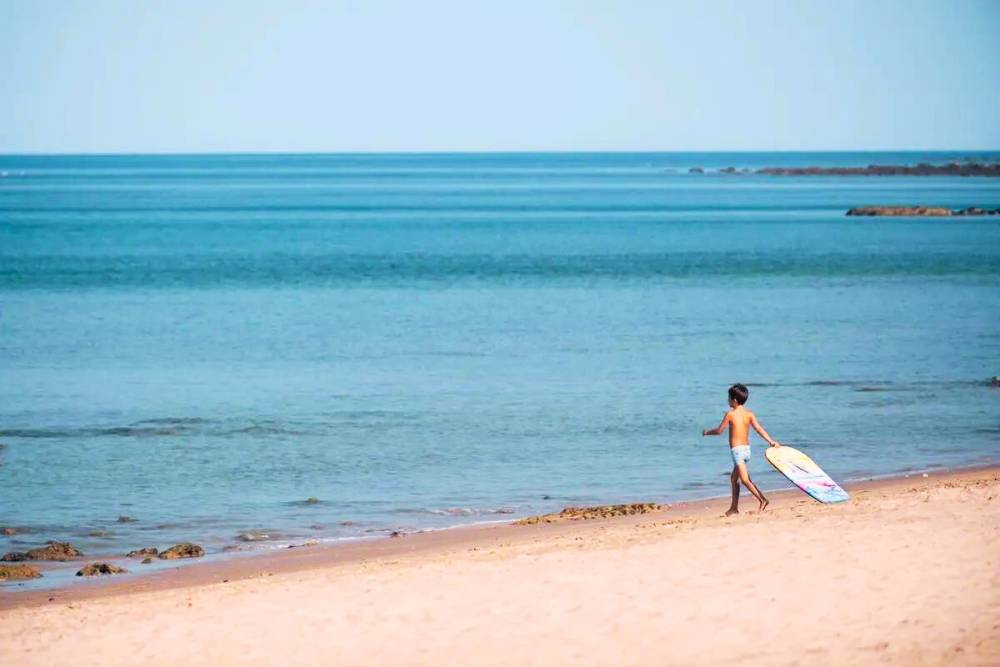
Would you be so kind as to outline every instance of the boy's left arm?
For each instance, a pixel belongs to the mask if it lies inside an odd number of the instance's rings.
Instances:
[[[782,446],[778,442],[771,438],[770,436],[756,418],[756,415],[752,415],[750,422],[755,431],[773,447],[777,447]]]

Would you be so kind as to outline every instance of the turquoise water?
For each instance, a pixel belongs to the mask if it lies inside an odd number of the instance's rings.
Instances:
[[[1000,219],[881,219],[844,217],[847,207],[868,204],[1000,205],[1000,182],[973,178],[868,178],[728,176],[712,172],[723,167],[894,164],[968,157],[954,154],[620,154],[0,157],[0,513],[0,525],[18,526],[24,534],[0,539],[0,550],[22,549],[48,539],[68,539],[93,554],[193,540],[216,552],[233,545],[279,546],[308,539],[350,539],[538,513],[571,504],[706,497],[728,493],[729,458],[725,439],[699,437],[722,417],[729,383],[751,384],[750,406],[777,439],[805,450],[838,479],[997,461],[1000,455],[1000,393],[986,381],[1000,372]],[[764,487],[787,486],[764,462],[758,439],[751,471]]]

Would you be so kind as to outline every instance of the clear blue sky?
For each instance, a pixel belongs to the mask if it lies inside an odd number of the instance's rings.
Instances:
[[[1000,0],[771,2],[565,1],[401,1],[313,2],[243,0],[194,2],[1,0],[0,11],[0,152],[402,151],[559,150],[1000,149]]]

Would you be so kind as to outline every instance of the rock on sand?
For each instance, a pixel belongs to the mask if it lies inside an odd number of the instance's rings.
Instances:
[[[15,562],[29,560],[66,561],[74,559],[85,555],[69,543],[58,542],[54,541],[48,541],[45,546],[30,550],[26,552],[11,552],[4,555],[1,560],[9,562]]]
[[[29,565],[20,564],[22,565],[0,565],[0,581],[12,581],[39,578],[43,575],[35,568]]]
[[[108,563],[93,563],[84,567],[77,572],[76,575],[77,576],[113,575],[114,574],[127,573],[127,569]]]
[[[157,555],[161,559],[174,559],[191,558],[204,556],[204,550],[201,546],[191,543],[180,543],[169,548]]]

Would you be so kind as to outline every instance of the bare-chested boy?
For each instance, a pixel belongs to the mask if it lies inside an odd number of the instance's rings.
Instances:
[[[744,406],[749,396],[749,390],[745,385],[737,383],[728,388],[729,405],[731,409],[725,414],[718,428],[703,430],[703,436],[718,435],[729,428],[729,444],[734,465],[731,475],[732,503],[725,516],[738,514],[739,490],[740,481],[756,497],[760,504],[758,510],[763,511],[770,502],[759,490],[750,478],[747,466],[751,456],[748,436],[750,426],[773,447],[781,446],[778,442],[772,439],[759,422],[753,412],[747,410]]]

